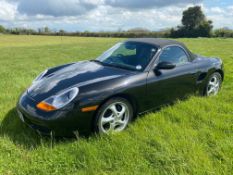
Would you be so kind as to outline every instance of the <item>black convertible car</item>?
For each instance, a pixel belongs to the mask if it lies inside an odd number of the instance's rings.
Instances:
[[[189,51],[183,44],[176,41],[159,39],[144,38],[142,39],[131,39],[117,44],[104,53],[95,60],[84,61],[63,65],[48,69],[38,76],[34,81],[29,89],[21,95],[17,105],[18,112],[20,119],[32,128],[43,134],[54,134],[58,136],[68,136],[79,133],[99,132],[100,133],[119,132],[124,130],[132,119],[136,117],[137,115],[170,103],[177,99],[186,97],[190,94],[197,93],[208,96],[215,95],[219,92],[224,75],[222,59],[214,58],[208,58],[196,55]]]

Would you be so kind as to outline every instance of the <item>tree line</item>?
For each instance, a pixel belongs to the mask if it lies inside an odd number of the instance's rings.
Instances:
[[[22,28],[6,28],[0,24],[0,33],[12,34],[21,35],[46,35],[67,36],[71,36],[94,37],[117,37],[124,38],[147,37],[154,37],[156,38],[161,37],[180,38],[185,37],[189,38],[202,37],[233,37],[233,30],[226,28],[217,29],[213,30],[213,22],[207,19],[202,10],[200,6],[193,6],[195,7],[190,7],[184,11],[183,10],[183,15],[181,20],[181,24],[174,28],[157,31],[151,31],[147,29],[141,28],[136,28],[125,31],[120,30],[115,32],[91,32],[87,31],[83,32],[68,32],[64,30],[54,31],[47,27],[39,28],[38,30]]]

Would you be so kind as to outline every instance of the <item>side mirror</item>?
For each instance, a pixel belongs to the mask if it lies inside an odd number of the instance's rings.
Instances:
[[[172,69],[176,67],[176,65],[170,62],[160,62],[155,68],[155,70],[166,69],[164,70]]]

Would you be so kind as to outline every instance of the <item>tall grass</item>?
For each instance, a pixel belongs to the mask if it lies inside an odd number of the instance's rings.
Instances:
[[[180,174],[229,174],[233,173],[233,98],[233,39],[181,39],[193,52],[208,56],[216,56],[222,58],[224,62],[226,75],[221,93],[215,97],[206,98],[194,96],[184,101],[178,101],[174,105],[165,107],[158,111],[141,116],[123,133],[106,136],[93,136],[89,138],[52,140],[48,138],[42,137],[21,123],[17,116],[15,105],[21,92],[25,90],[39,73],[48,67],[81,60],[95,58],[103,51],[121,39],[93,38],[63,37],[31,36],[7,36],[1,35],[0,40],[0,136],[0,174],[60,174]]]

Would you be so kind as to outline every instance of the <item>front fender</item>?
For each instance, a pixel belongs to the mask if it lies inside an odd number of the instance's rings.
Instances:
[[[129,76],[118,78],[113,80],[109,80],[102,82],[100,82],[82,87],[80,87],[79,103],[80,107],[85,107],[95,105],[100,105],[108,99],[115,96],[122,96],[130,98],[133,102],[133,103],[137,104],[137,111],[141,112],[142,111],[143,111],[146,105],[146,81],[147,73],[143,72],[144,73],[140,73]]]
[[[223,80],[224,78],[224,68],[222,60],[218,58],[204,58],[198,63],[199,75],[197,81],[197,82],[199,89],[200,93],[202,93],[204,88],[205,88],[208,81],[208,78],[215,72],[219,72],[222,76]]]

